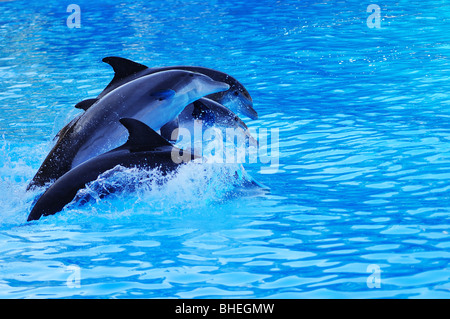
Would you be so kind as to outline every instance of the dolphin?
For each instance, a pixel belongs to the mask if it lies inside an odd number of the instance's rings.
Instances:
[[[230,85],[230,90],[218,92],[208,95],[207,97],[227,107],[231,110],[238,114],[244,115],[252,119],[257,119],[258,115],[253,106],[253,102],[249,93],[243,85],[233,77],[225,73],[213,69],[197,66],[173,66],[149,68],[146,66],[124,58],[118,57],[106,57],[101,60],[110,65],[113,69],[115,74],[112,80],[106,87],[97,97],[98,99],[109,93],[112,90],[130,81],[146,75],[169,70],[183,70],[205,74],[214,80],[226,83]],[[88,99],[78,103],[75,107],[87,110],[95,101],[95,99]]]
[[[111,91],[95,102],[81,115],[75,119],[61,131],[58,140],[40,167],[27,189],[42,186],[58,178],[71,169],[91,158],[118,146],[126,140],[126,129],[119,123],[119,119],[127,117],[134,118],[143,122],[153,129],[158,130],[165,124],[171,121],[190,103],[206,95],[230,89],[228,84],[216,81],[203,74],[180,70],[170,70],[147,75],[131,81]]]
[[[195,155],[183,154],[182,150],[176,148],[170,143],[149,127],[140,121],[130,118],[123,118],[118,121],[125,127],[128,132],[128,140],[123,145],[108,152],[95,157],[79,165],[62,176],[43,193],[41,197],[37,200],[26,221],[38,220],[43,215],[45,216],[54,214],[60,211],[69,203],[74,199],[78,191],[84,188],[89,183],[96,180],[101,174],[114,168],[119,165],[123,167],[130,168],[152,169],[157,168],[164,174],[174,171],[182,164],[197,158]]]
[[[110,65],[115,72],[114,78],[99,95],[95,98],[86,99],[76,104],[75,107],[86,111],[101,98],[113,90],[128,82],[143,76],[167,70],[176,70],[174,69],[186,70],[205,74],[217,81],[221,81],[230,85],[230,89],[223,91],[214,93],[207,96],[210,100],[216,101],[221,104],[226,105],[228,110],[232,109],[236,112],[244,115],[252,119],[258,119],[258,114],[253,108],[253,102],[251,96],[243,85],[233,77],[225,73],[210,68],[191,66],[177,66],[149,68],[146,66],[125,58],[117,57],[106,57],[101,60]],[[81,113],[71,121],[57,133],[54,139],[57,139],[70,129],[82,115]],[[167,125],[166,133],[170,127],[170,133],[165,137],[170,137],[170,134],[179,125],[175,122],[172,122]],[[197,119],[189,116],[190,113],[184,112],[185,123]],[[223,111],[219,112],[228,120],[228,112],[222,106]],[[216,121],[220,121],[220,114],[216,114]],[[239,119],[241,126],[245,127],[245,124]],[[186,108],[191,109],[194,105],[188,105]],[[250,140],[254,139],[250,136]]]
[[[185,109],[179,114],[177,118],[161,127],[161,136],[173,143],[177,143],[179,129],[184,129],[188,130],[190,136],[195,138],[198,134],[195,127],[198,123],[201,127],[202,131],[202,136],[205,131],[213,127],[219,129],[224,137],[227,135],[227,129],[234,129],[233,134],[241,134],[249,143],[249,145],[258,146],[257,142],[250,133],[246,124],[233,112],[224,106],[214,101],[207,98],[201,98],[185,107]],[[198,141],[194,141],[195,145]],[[191,152],[195,152],[192,148]],[[187,141],[190,143],[193,141]]]

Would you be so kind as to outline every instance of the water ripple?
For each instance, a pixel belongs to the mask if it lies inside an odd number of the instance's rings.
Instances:
[[[381,29],[368,29],[366,7],[354,1],[323,3],[281,1],[270,5],[258,1],[148,2],[77,2],[83,9],[81,29],[67,29],[67,6],[52,0],[44,6],[36,1],[1,2],[0,31],[0,153],[0,298],[396,298],[449,298],[450,209],[447,204],[450,197],[450,138],[449,79],[447,11],[440,1],[410,1],[407,6],[391,1],[382,5]],[[250,90],[260,119],[246,122],[252,129],[276,129],[279,133],[279,169],[263,173],[259,164],[244,165],[248,173],[271,189],[267,194],[233,193],[232,170],[186,171],[166,187],[153,192],[146,189],[79,206],[75,203],[59,214],[30,225],[24,222],[36,192],[24,192],[27,184],[52,146],[55,133],[80,112],[73,107],[79,100],[96,96],[112,77],[112,71],[100,58],[114,55],[126,57],[151,66],[191,64],[215,68],[232,74]],[[380,288],[370,288],[367,280],[380,275]],[[121,176],[133,179],[134,174],[126,170]]]

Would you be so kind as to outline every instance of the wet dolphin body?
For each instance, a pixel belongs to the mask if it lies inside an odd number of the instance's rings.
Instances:
[[[69,203],[74,199],[78,191],[84,188],[89,183],[95,180],[103,173],[114,168],[119,165],[125,167],[130,168],[134,167],[146,169],[158,168],[164,174],[173,171],[187,159],[192,160],[197,157],[193,155],[186,157],[186,154],[183,155],[182,150],[176,148],[157,133],[146,125],[139,121],[134,119],[124,118],[119,121],[127,128],[129,134],[127,142],[122,146],[93,158],[85,162],[71,170],[59,178],[55,183],[51,185],[37,201],[33,207],[28,217],[27,221],[37,220],[43,215],[45,216],[54,214],[60,211]],[[182,155],[184,161],[180,160]]]
[[[132,80],[146,75],[168,70],[183,70],[201,73],[210,77],[214,80],[226,83],[230,85],[230,89],[226,91],[217,92],[207,96],[209,98],[227,107],[234,112],[238,114],[244,115],[252,119],[258,119],[258,114],[253,108],[253,102],[249,93],[241,83],[231,76],[225,73],[213,69],[196,66],[174,66],[149,68],[146,66],[124,58],[118,57],[105,57],[102,61],[109,64],[115,72],[114,78],[100,94],[97,98],[100,98],[112,90]],[[78,105],[79,108],[86,108],[94,100],[87,100]]]
[[[29,185],[28,189],[38,186],[43,186],[47,183],[57,179],[72,168],[95,156],[112,149],[125,141],[127,134],[126,130],[119,122],[120,118],[129,117],[142,121],[154,130],[159,130],[161,126],[172,120],[189,104],[203,96],[228,89],[230,85],[216,81],[203,74],[180,70],[170,70],[144,76],[129,82],[111,91],[93,104],[80,116],[69,124],[60,132],[58,140]]]

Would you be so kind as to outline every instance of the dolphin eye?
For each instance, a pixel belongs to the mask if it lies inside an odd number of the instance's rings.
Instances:
[[[234,96],[238,96],[239,94],[239,92],[238,91],[234,91],[233,95],[234,93]]]

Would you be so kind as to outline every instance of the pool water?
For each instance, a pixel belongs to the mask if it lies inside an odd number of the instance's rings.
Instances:
[[[368,3],[357,1],[169,1],[76,1],[81,10],[80,28],[68,28],[68,4],[54,0],[0,2],[0,298],[450,298],[450,62],[450,5],[445,1],[386,1],[379,3],[380,17],[378,29]],[[107,56],[122,56],[150,66],[177,65],[199,65],[225,71],[247,86],[259,115],[259,120],[242,119],[255,131],[278,132],[279,164],[268,168],[268,163],[244,163],[245,171],[269,190],[247,187],[234,177],[235,165],[187,166],[165,184],[139,188],[100,199],[90,192],[92,199],[86,203],[73,202],[60,213],[31,223],[25,222],[37,192],[24,191],[53,144],[53,137],[66,123],[81,112],[73,107],[79,101],[97,96],[113,77],[112,69],[100,60]],[[122,171],[115,178],[133,178],[140,172]]]

